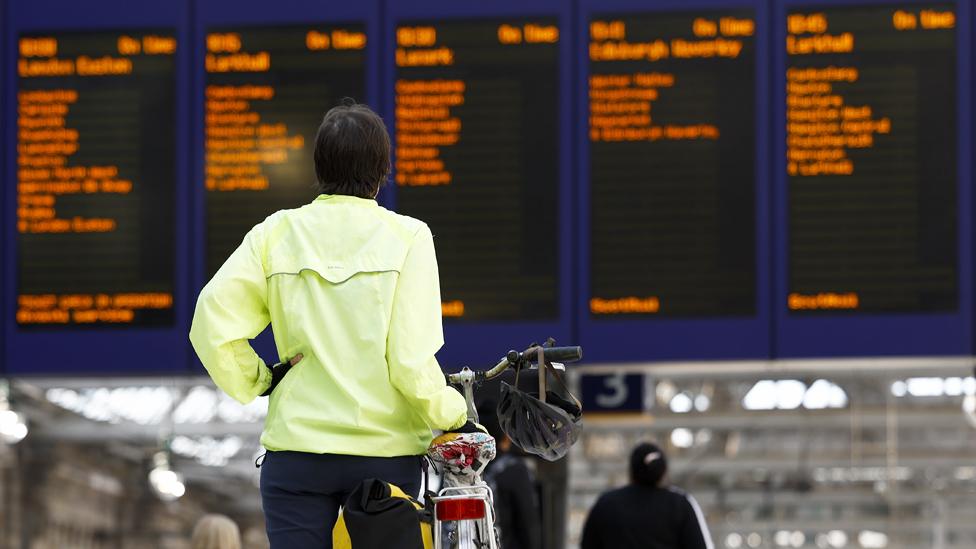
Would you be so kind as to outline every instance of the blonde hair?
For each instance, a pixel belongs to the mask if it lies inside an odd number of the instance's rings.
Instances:
[[[208,514],[201,518],[196,525],[193,531],[191,545],[192,549],[241,549],[241,542],[239,529],[235,522],[226,516],[218,514]]]

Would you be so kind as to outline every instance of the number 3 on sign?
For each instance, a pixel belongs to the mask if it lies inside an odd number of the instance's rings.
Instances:
[[[596,403],[600,408],[607,409],[617,409],[626,402],[629,393],[624,373],[617,373],[603,378],[603,385],[605,390],[597,394],[595,398]]]
[[[644,380],[642,375],[618,372],[605,374],[583,374],[581,381],[584,410],[591,412],[622,412],[639,413],[644,410]]]

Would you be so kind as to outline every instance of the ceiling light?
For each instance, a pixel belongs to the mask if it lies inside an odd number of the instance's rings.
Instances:
[[[976,378],[972,377],[967,377],[963,379],[963,393],[967,395],[976,395]]]
[[[699,412],[706,412],[710,408],[711,400],[707,395],[701,394],[696,396],[694,400],[694,405],[695,409]]]
[[[803,406],[807,409],[824,409],[828,407],[831,395],[832,384],[828,381],[823,379],[818,379],[807,390],[803,399]]]
[[[746,410],[771,410],[775,408],[776,404],[776,383],[771,380],[760,380],[750,389],[743,399],[743,405]]]
[[[693,408],[693,402],[691,397],[686,392],[682,392],[675,395],[671,400],[669,404],[670,410],[675,413],[689,413]]]
[[[942,396],[944,393],[944,379],[936,377],[919,377],[917,378],[911,378],[906,381],[907,385],[908,393],[915,397],[931,397]]]
[[[826,536],[830,546],[836,549],[840,549],[846,547],[848,542],[848,538],[847,534],[843,531],[839,530],[830,530]]]
[[[177,500],[184,495],[186,491],[182,475],[172,470],[170,466],[169,457],[165,451],[160,451],[155,454],[153,460],[153,467],[148,476],[149,482],[152,489],[161,500],[169,502]]]
[[[858,539],[859,544],[866,549],[881,549],[887,547],[888,543],[888,536],[881,532],[867,530],[859,532]]]
[[[788,410],[792,410],[800,407],[803,402],[806,392],[806,388],[805,384],[797,380],[781,380],[776,384],[777,400],[777,408]]]
[[[963,394],[963,379],[960,377],[950,377],[945,379],[944,384],[944,391],[947,396],[959,396]]]
[[[203,465],[217,467],[226,465],[230,459],[237,455],[244,444],[239,436],[230,435],[220,438],[205,436],[193,438],[180,435],[173,438],[170,447],[175,454],[185,457],[192,458]]]
[[[899,380],[892,383],[891,387],[891,391],[894,397],[904,397],[907,393],[907,385],[903,380]]]
[[[684,428],[677,428],[672,431],[671,436],[671,442],[675,447],[684,449],[692,447],[694,443],[694,435],[691,430]]]
[[[8,444],[14,444],[18,443],[26,437],[29,431],[27,424],[26,419],[23,415],[8,409],[0,409],[0,440]]]

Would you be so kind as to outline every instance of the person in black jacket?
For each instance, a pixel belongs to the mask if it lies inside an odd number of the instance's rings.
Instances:
[[[667,485],[664,481],[667,470],[667,458],[656,444],[644,443],[637,446],[632,453],[630,463],[631,483],[627,486],[604,493],[591,510],[585,523],[580,548],[588,549],[713,549],[713,544],[702,511],[692,496],[676,488]]]
[[[482,423],[488,431],[496,440],[497,456],[486,468],[484,478],[493,491],[496,514],[496,527],[500,534],[500,549],[541,549],[541,514],[535,490],[535,478],[524,460],[512,451],[512,442],[501,429],[492,404],[481,407],[486,411],[481,416]]]

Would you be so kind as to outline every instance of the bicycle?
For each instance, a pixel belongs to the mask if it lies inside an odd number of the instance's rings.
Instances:
[[[433,441],[428,452],[428,457],[440,466],[443,483],[437,494],[431,498],[434,505],[433,540],[435,549],[498,549],[498,534],[495,528],[494,497],[491,489],[480,476],[485,467],[495,456],[494,439],[483,433],[465,437],[452,437],[446,433]],[[516,370],[540,368],[540,376],[546,376],[539,363],[532,365],[533,360],[551,363],[557,369],[566,370],[560,363],[580,360],[583,350],[579,347],[545,347],[533,346],[522,352],[510,351],[493,367],[486,371],[473,371],[466,367],[459,372],[445,376],[449,384],[461,386],[467,407],[468,420],[478,423],[479,417],[474,402],[474,390],[476,385],[495,378],[513,366]]]

